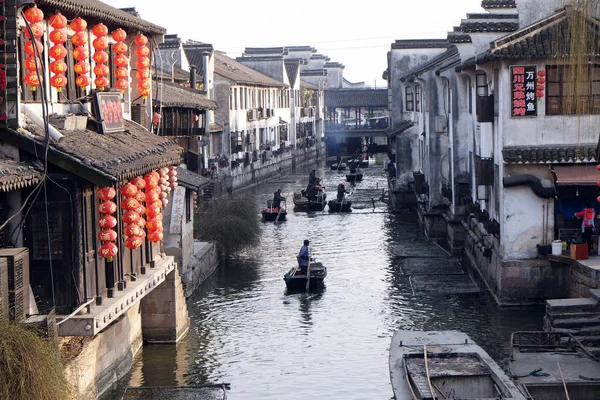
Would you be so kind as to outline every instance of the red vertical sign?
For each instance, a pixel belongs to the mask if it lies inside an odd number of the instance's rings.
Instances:
[[[510,66],[511,88],[511,117],[537,116],[536,80],[536,72],[537,70],[535,66]]]

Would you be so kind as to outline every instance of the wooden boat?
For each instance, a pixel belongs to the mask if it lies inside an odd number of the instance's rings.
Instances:
[[[355,172],[357,173],[352,173],[346,174],[346,180],[349,182],[357,182],[362,181],[363,176],[362,172]]]
[[[302,273],[300,268],[296,266],[284,275],[284,280],[288,289],[293,290],[305,290],[307,281],[307,275]],[[310,280],[309,289],[317,289],[323,286],[324,280],[327,275],[327,268],[319,262],[311,262],[310,267]]]
[[[273,207],[272,200],[268,200],[266,208],[262,210],[262,216],[264,220],[270,222],[275,221],[279,222],[280,221],[285,221],[287,214],[285,206],[279,207]]]
[[[311,200],[306,196],[306,192],[304,190],[299,193],[295,191],[293,199],[295,210],[300,211],[322,211],[327,204],[326,198],[326,194],[323,190],[319,191],[316,197],[316,200]]]
[[[369,167],[369,160],[357,159],[353,159],[355,160],[348,160],[348,164],[353,163],[357,166],[361,168],[365,168]]]
[[[351,211],[352,202],[349,200],[345,200],[341,202],[336,199],[334,200],[330,200],[328,203],[329,211],[332,212],[351,212],[352,210]]]
[[[342,162],[340,163],[335,163],[331,165],[331,170],[338,171],[343,171],[346,169],[347,165],[347,164]]]
[[[600,399],[600,364],[581,342],[569,333],[550,331],[532,331],[528,332],[516,332],[511,335],[511,356],[508,367],[510,373],[518,387],[529,399],[538,400],[552,400],[569,398],[573,400],[591,400]],[[570,396],[566,396],[565,386]]]
[[[389,363],[391,381],[395,399],[400,400],[430,400],[453,399],[484,400],[506,399],[523,400],[527,399],[490,356],[464,333],[456,331],[415,331],[401,330],[394,333],[391,344]]]

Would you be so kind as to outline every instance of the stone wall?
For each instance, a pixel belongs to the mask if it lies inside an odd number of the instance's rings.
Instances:
[[[598,289],[600,280],[600,271],[573,260],[570,264],[570,297],[576,297],[581,298],[589,296],[589,289]]]
[[[130,371],[135,354],[139,351],[143,344],[140,308],[139,304],[130,309],[121,317],[101,333],[91,338],[79,337],[62,337],[63,355],[67,358],[65,373],[72,389],[72,398],[80,400],[96,399],[108,390]]]
[[[193,245],[193,257],[186,269],[181,271],[181,275],[185,297],[189,297],[197,289],[199,285],[213,273],[219,264],[220,260],[216,245],[213,243],[195,241]]]

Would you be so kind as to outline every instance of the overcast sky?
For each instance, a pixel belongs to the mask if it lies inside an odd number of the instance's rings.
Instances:
[[[482,12],[480,0],[368,0],[357,6],[357,2],[345,0],[216,0],[212,1],[168,0],[102,0],[107,3],[118,8],[135,7],[143,19],[166,28],[168,34],[177,34],[185,40],[191,39],[212,44],[214,48],[225,52],[233,58],[239,56],[245,47],[272,47],[290,45],[309,45],[315,47],[319,53],[329,56],[331,60],[345,65],[344,77],[353,83],[363,81],[367,84],[381,86],[385,84],[381,76],[386,67],[386,54],[395,39],[442,38],[469,13]]]

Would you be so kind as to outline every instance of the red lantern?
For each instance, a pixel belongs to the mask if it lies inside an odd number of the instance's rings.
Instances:
[[[116,195],[116,190],[112,187],[100,187],[96,192],[96,196],[102,201],[108,201],[113,199]]]
[[[102,77],[98,77],[94,80],[95,86],[101,90],[102,90],[109,85],[109,82],[107,78],[103,76]]]
[[[155,243],[160,242],[163,238],[163,232],[155,231],[148,233],[148,240],[151,242]]]
[[[545,87],[543,86],[545,85],[536,85],[536,90],[539,91],[543,91]]]
[[[79,75],[76,79],[76,85],[81,88],[85,88],[89,86],[90,86],[91,80],[90,76],[86,74],[84,75]]]
[[[127,52],[128,48],[128,47],[125,43],[121,42],[116,42],[112,47],[113,51],[117,54],[123,54]]]
[[[87,22],[83,19],[79,17],[76,17],[70,24],[71,29],[76,32],[81,32],[87,29]]]
[[[541,85],[545,84],[546,81],[544,77],[540,77],[537,79],[537,83]]]
[[[67,70],[67,65],[64,61],[60,60],[57,60],[50,63],[49,66],[50,71],[55,74],[64,74]]]
[[[115,241],[117,238],[117,234],[114,230],[110,229],[106,229],[101,231],[98,233],[98,239],[103,242]]]
[[[76,60],[81,61],[85,60],[89,58],[89,52],[87,48],[82,46],[80,47],[76,47],[73,51],[73,56]]]
[[[117,67],[115,71],[115,77],[117,77],[117,79],[127,79],[129,75],[128,70],[127,68],[121,67]]]
[[[123,92],[128,89],[128,87],[129,85],[127,80],[123,79],[120,79],[115,82],[115,88],[120,89],[122,93]]]
[[[147,174],[144,178],[146,184],[146,188],[147,190],[151,190],[157,187],[158,183],[158,181],[154,176],[150,175]]]
[[[44,18],[44,15],[42,11],[34,5],[33,7],[27,9],[24,13],[25,18],[30,24],[42,22]]]
[[[126,197],[134,197],[138,192],[138,187],[131,183],[124,184],[126,185],[121,186],[120,191],[121,195],[125,196]]]
[[[53,28],[56,29],[62,29],[66,27],[67,23],[67,19],[59,12],[49,17],[48,24]]]
[[[98,225],[103,229],[110,229],[115,227],[117,223],[117,221],[115,217],[108,215],[104,215],[100,217],[98,221]]]
[[[158,201],[159,199],[160,201],[160,190],[156,189],[150,190],[145,192],[146,198],[146,202],[149,203],[153,203]]]
[[[77,32],[72,36],[71,41],[76,47],[78,47],[85,46],[88,42],[87,32]]]
[[[597,182],[597,186],[600,187],[600,180],[598,181]],[[597,167],[598,169],[598,166]]]
[[[32,91],[35,91],[40,82],[37,75],[37,72],[30,72],[26,74],[24,78],[24,82],[29,86]]]
[[[65,30],[63,29],[54,29],[49,35],[49,39],[52,43],[56,44],[60,44],[65,43],[67,39],[67,35]]]
[[[112,32],[112,38],[117,42],[122,42],[126,40],[127,36],[126,32],[123,29],[119,28]]]
[[[149,57],[145,56],[141,57],[139,57],[136,62],[136,66],[141,70],[146,69],[148,69],[150,65],[150,61]]]
[[[107,242],[102,245],[99,250],[99,255],[104,258],[108,259],[108,261],[112,261],[112,257],[116,256],[118,252],[118,248],[115,244],[111,242]]]
[[[134,211],[129,211],[125,213],[124,213],[122,218],[125,223],[129,224],[134,223],[140,218],[140,214]]]
[[[110,201],[102,201],[98,206],[98,212],[102,214],[111,214],[115,213],[117,209],[117,206],[114,202]]]
[[[150,70],[146,68],[146,69],[136,71],[136,78],[140,81],[144,79],[149,79],[150,77]]]
[[[597,197],[597,202],[599,202],[600,204],[600,196]]]
[[[542,70],[541,70],[537,72],[537,75],[541,77],[545,77],[546,75],[546,71]]]
[[[146,214],[150,219],[154,218],[160,214],[161,212],[161,206],[157,205],[157,203],[155,203],[148,205],[146,208]]]
[[[135,236],[140,236],[141,234],[141,228],[136,224],[128,224],[124,229],[124,233],[125,235],[130,237]]]
[[[598,164],[597,167],[596,167],[599,172],[600,170],[600,164]]]
[[[135,209],[135,212],[141,215],[144,215],[145,213],[146,207],[142,206],[144,205],[141,205],[141,203],[139,207]]]
[[[121,206],[124,209],[129,211],[133,211],[138,207],[140,206],[139,202],[133,198],[127,198],[122,201]]]
[[[109,73],[109,67],[104,64],[97,64],[94,68],[93,70],[94,74],[98,77],[103,77],[108,75]]]
[[[150,88],[137,88],[139,89],[139,93],[142,98],[145,99],[149,96],[151,92]]]
[[[146,187],[146,183],[144,179],[142,177],[138,176],[139,177],[135,177],[130,180],[130,183],[133,184],[140,190],[140,189],[144,189]]]
[[[155,231],[162,228],[163,227],[162,218],[162,214],[160,214],[153,218],[148,221],[147,220],[146,226],[149,231]]]
[[[136,224],[142,228],[145,228],[146,222],[146,220],[145,219],[140,217],[135,223]]]
[[[108,29],[105,24],[99,23],[92,28],[92,32],[96,37],[105,36],[108,34]]]
[[[108,46],[108,42],[107,38],[103,36],[104,37],[99,37],[94,40],[92,44],[95,50],[105,50]]]
[[[138,57],[145,57],[149,55],[150,53],[150,49],[146,46],[141,46],[136,48],[136,52],[135,52]]]
[[[107,52],[100,50],[101,51],[96,51],[93,55],[93,60],[98,64],[103,64],[109,61],[109,56]]]
[[[30,25],[31,30],[33,33],[33,38],[38,39],[42,37],[44,32],[43,28],[40,24],[36,23]],[[25,29],[24,32],[25,36],[29,39],[31,39],[31,35],[29,31],[29,29]]]
[[[41,61],[39,57],[29,57],[25,59],[24,65],[26,70],[29,71],[37,71],[42,65]]]
[[[139,247],[143,244],[143,238],[137,236],[133,236],[126,239],[125,243],[125,247],[129,249],[135,249]]]
[[[56,88],[57,92],[61,92],[63,87],[67,86],[67,78],[62,74],[54,74],[50,79],[50,84],[51,86]]]
[[[543,97],[544,95],[544,93],[540,91],[537,91],[536,94],[536,96],[538,99]]]
[[[74,66],[74,70],[77,74],[81,75],[86,74],[90,71],[90,64],[86,61],[78,61]]]
[[[49,49],[50,57],[56,60],[59,59],[65,58],[67,55],[67,51],[65,47],[61,44],[56,44]]]
[[[138,191],[134,197],[137,201],[141,203],[145,201],[146,200],[146,196],[144,192],[140,190],[141,191]]]
[[[125,55],[121,54],[117,54],[114,59],[114,63],[116,67],[127,67],[128,65],[128,59]]]
[[[24,48],[25,53],[29,55],[29,56],[33,56],[36,52],[35,45],[34,47],[34,42],[40,54],[43,50],[43,46],[41,42],[37,40],[33,41],[31,40],[30,40],[25,43]]]
[[[148,39],[145,35],[141,34],[140,34],[135,38],[135,42],[137,46],[143,46],[147,44],[148,43]]]

